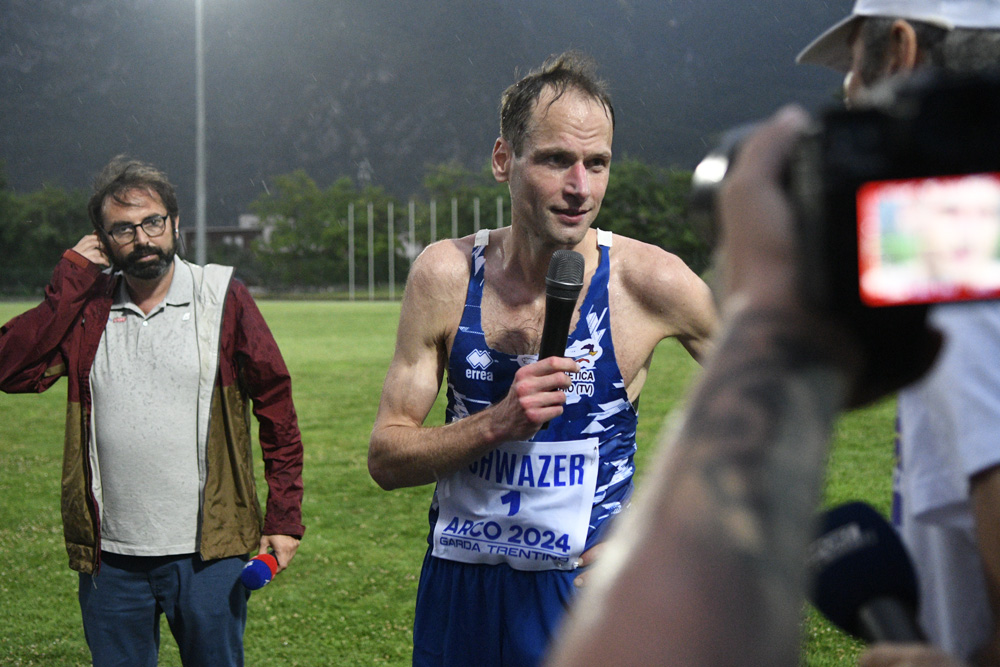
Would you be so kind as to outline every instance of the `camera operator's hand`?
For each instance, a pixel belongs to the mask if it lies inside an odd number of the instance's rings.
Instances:
[[[790,106],[783,109],[746,140],[741,148],[731,172],[725,180],[719,200],[722,227],[721,232],[722,312],[748,307],[804,308],[799,287],[799,273],[802,262],[795,236],[793,213],[786,193],[781,184],[781,178],[795,143],[810,122],[807,115],[800,107]]]
[[[804,257],[795,227],[795,214],[783,182],[793,148],[810,122],[803,109],[792,106],[782,109],[745,142],[724,185],[719,201],[722,220],[722,314],[730,316],[744,309],[778,310],[799,320],[812,322],[815,347],[844,347],[836,355],[845,361],[855,349],[861,351],[856,376],[848,403],[853,407],[875,400],[919,378],[932,364],[941,343],[939,334],[926,326],[926,308],[859,308],[849,313],[821,313],[816,305],[808,302],[802,289],[804,271],[814,270],[814,264]]]

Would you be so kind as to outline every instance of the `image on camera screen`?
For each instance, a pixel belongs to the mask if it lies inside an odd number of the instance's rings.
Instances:
[[[859,290],[862,303],[872,307],[1000,298],[1000,173],[977,174],[867,182],[857,190],[857,228],[859,271]]]

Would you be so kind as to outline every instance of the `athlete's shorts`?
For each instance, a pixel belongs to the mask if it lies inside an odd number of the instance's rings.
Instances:
[[[581,572],[554,570],[530,572],[516,570],[505,564],[495,565],[467,564],[432,557],[429,550],[425,556],[418,589],[415,618],[413,663],[414,667],[473,665],[480,667],[534,666],[540,664],[546,649],[575,593],[574,580]]]

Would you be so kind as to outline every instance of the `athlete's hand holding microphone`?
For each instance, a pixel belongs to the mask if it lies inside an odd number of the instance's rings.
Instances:
[[[518,370],[507,396],[498,405],[498,421],[510,429],[507,440],[528,439],[552,420],[562,414],[566,391],[572,385],[568,374],[577,372],[579,368],[575,361],[565,357],[569,327],[583,283],[584,257],[573,250],[558,250],[553,254],[546,278],[546,307],[538,363],[526,365]]]

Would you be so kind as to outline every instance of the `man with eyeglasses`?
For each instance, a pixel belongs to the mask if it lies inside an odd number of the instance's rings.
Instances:
[[[88,210],[96,232],[83,237],[57,264],[43,303],[0,327],[0,389],[6,392],[42,392],[65,374],[69,386],[62,488],[62,515],[70,567],[79,572],[79,598],[85,634],[95,665],[157,665],[160,613],[165,612],[185,665],[242,665],[248,592],[238,581],[248,553],[273,551],[280,571],[289,565],[301,539],[302,451],[289,374],[274,339],[245,286],[232,277],[233,267],[193,265],[177,256],[178,208],[174,189],[162,172],[148,165],[119,156],[98,176]],[[251,405],[258,422],[269,495],[263,515],[255,491],[249,416]]]

